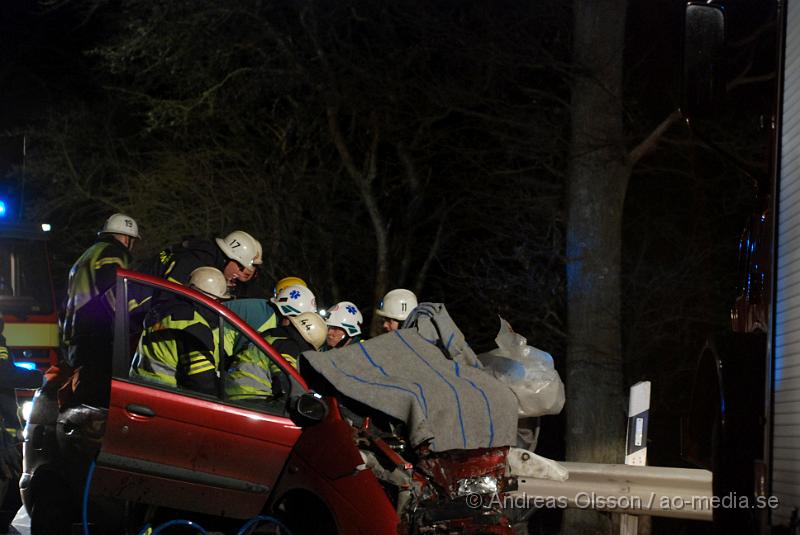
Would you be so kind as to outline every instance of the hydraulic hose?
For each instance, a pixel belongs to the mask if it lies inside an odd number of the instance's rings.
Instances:
[[[82,515],[83,535],[89,535],[88,520],[88,508],[90,489],[92,480],[96,465],[95,459],[91,461],[87,473],[83,496],[82,507]]]
[[[259,515],[248,520],[237,533],[236,535],[247,535],[248,531],[264,521],[275,525],[281,529],[286,535],[293,535],[292,533],[281,521],[274,517],[266,515]]]
[[[208,535],[208,532],[201,526],[193,521],[182,519],[176,519],[164,523],[153,529],[148,525],[145,525],[139,535],[155,535],[162,531],[162,530],[172,526],[181,525],[191,527],[198,531],[202,535]]]

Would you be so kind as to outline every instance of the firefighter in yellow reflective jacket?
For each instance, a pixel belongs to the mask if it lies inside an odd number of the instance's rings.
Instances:
[[[239,353],[233,360],[225,379],[225,393],[227,398],[232,400],[261,399],[280,393],[280,389],[274,382],[281,371],[263,351],[252,345]],[[264,333],[265,340],[271,345],[293,366],[297,367],[297,360],[302,352],[308,350],[318,350],[325,342],[327,327],[324,320],[315,312],[304,312],[298,315],[289,317],[289,325],[277,327]]]
[[[68,364],[78,370],[72,382],[74,386],[74,403],[81,403],[106,405],[108,401],[111,367],[111,355],[113,336],[113,316],[116,304],[114,296],[116,271],[118,267],[127,268],[131,261],[131,254],[135,241],[140,238],[136,222],[129,216],[122,214],[112,214],[99,232],[97,241],[82,254],[69,271],[68,291],[62,327],[62,338],[66,348]],[[135,308],[138,303],[129,303],[129,309]]]
[[[144,328],[130,371],[130,376],[139,378],[145,381],[214,395],[218,394],[217,373],[220,360],[219,349],[219,334],[217,315],[209,309],[190,300],[175,299],[161,304],[155,312],[160,319]],[[190,277],[189,286],[216,300],[229,298],[226,279],[222,272],[212,267],[201,267],[194,270]]]

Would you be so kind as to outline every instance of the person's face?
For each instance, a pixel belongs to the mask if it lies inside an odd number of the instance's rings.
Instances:
[[[136,239],[130,236],[121,234],[113,234],[114,238],[118,241],[124,246],[132,253],[134,246]]]
[[[256,272],[256,268],[254,267],[248,267],[242,270],[242,275],[243,276],[239,277],[239,281],[246,282],[250,280],[255,276]]]
[[[389,318],[385,318],[382,324],[382,326],[385,332],[389,332],[398,330],[400,326],[400,322],[394,319]]]
[[[344,329],[340,328],[341,327],[329,326],[327,332],[326,343],[330,348],[336,347],[339,342],[344,338],[346,334]]]
[[[237,261],[230,260],[226,265],[223,272],[227,282],[228,287],[234,286],[236,281],[239,280],[246,281],[253,277],[251,272],[250,276],[245,276],[245,271],[241,265]]]

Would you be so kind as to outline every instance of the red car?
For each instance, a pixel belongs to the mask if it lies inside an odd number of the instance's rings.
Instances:
[[[116,313],[111,400],[108,409],[83,406],[60,411],[53,393],[38,393],[26,432],[24,473],[20,485],[34,534],[58,516],[75,518],[84,490],[91,492],[92,504],[87,515],[96,532],[137,532],[146,523],[168,518],[192,518],[233,534],[247,519],[263,514],[279,517],[295,535],[318,534],[364,535],[434,533],[511,534],[506,514],[498,504],[476,507],[472,493],[503,493],[513,485],[506,475],[506,448],[456,451],[436,454],[406,450],[403,438],[379,437],[369,425],[369,417],[356,428],[343,418],[336,397],[323,398],[309,390],[306,380],[252,329],[226,307],[189,288],[130,271],[119,270],[117,278],[117,303],[126,303],[131,292],[171,293],[212,310],[219,321],[221,336],[241,337],[263,351],[283,372],[283,394],[265,400],[257,406],[145,382],[129,376],[131,360],[138,340],[141,320],[133,320],[125,310]],[[85,483],[87,467],[93,458],[97,467],[89,483]]]

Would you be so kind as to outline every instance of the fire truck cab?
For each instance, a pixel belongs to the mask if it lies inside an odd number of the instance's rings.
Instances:
[[[3,331],[9,352],[17,366],[44,371],[52,364],[57,363],[59,342],[57,312],[51,275],[48,248],[49,225],[5,220],[6,205],[0,200],[0,310],[4,323]],[[18,391],[25,420],[29,409],[31,392]]]

